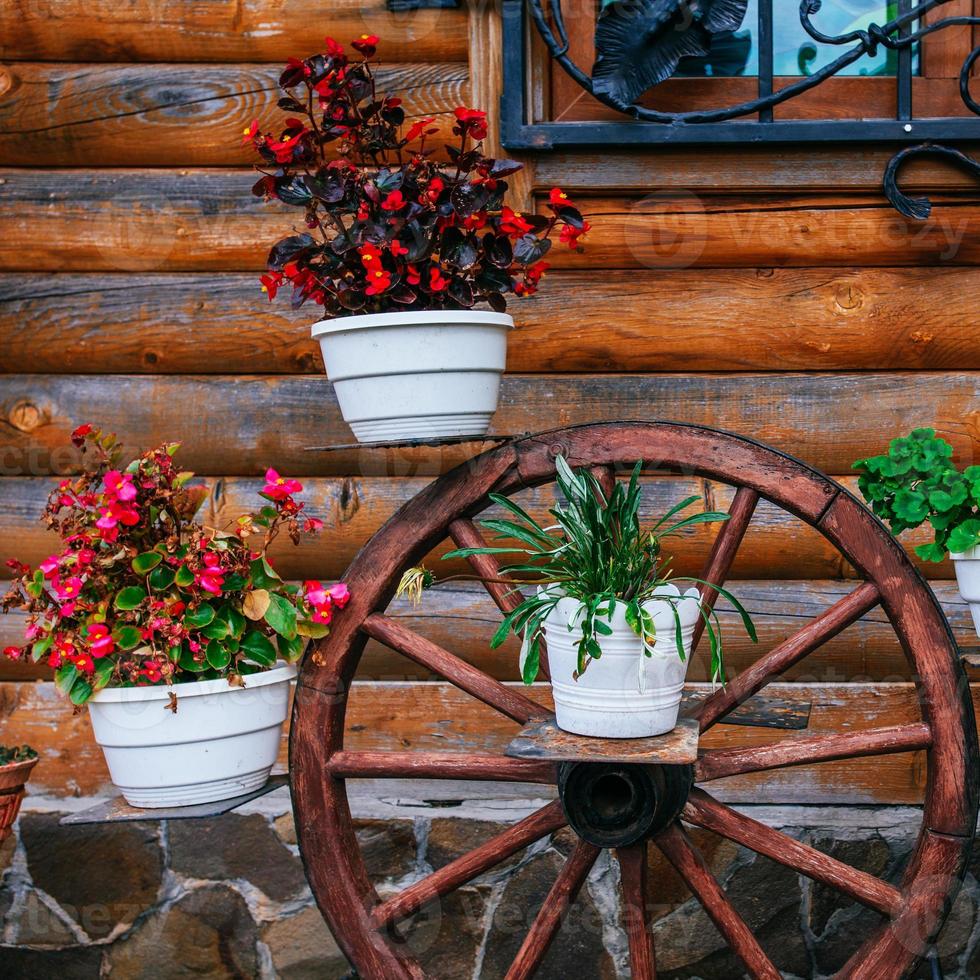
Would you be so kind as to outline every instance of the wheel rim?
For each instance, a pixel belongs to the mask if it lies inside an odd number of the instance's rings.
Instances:
[[[591,466],[608,479],[615,468],[643,459],[652,470],[714,479],[738,488],[729,519],[718,535],[703,578],[722,584],[760,497],[814,526],[857,570],[865,582],[706,700],[701,710],[702,730],[722,720],[731,709],[877,604],[882,606],[902,645],[915,680],[922,722],[866,732],[816,736],[810,746],[793,739],[791,749],[709,750],[699,762],[696,779],[701,784],[724,775],[835,758],[926,748],[928,769],[921,829],[902,881],[897,888],[841,864],[729,809],[699,788],[692,791],[682,817],[778,860],[790,856],[798,869],[887,915],[839,974],[850,977],[895,977],[909,971],[943,923],[969,851],[977,814],[977,748],[972,703],[954,641],[935,597],[886,528],[842,487],[801,462],[746,438],[695,425],[638,422],[597,424],[544,433],[493,449],[436,480],[397,512],[359,552],[345,576],[353,597],[331,633],[304,661],[296,695],[290,739],[291,783],[300,849],[315,898],[346,955],[366,978],[423,977],[421,967],[386,938],[383,926],[413,911],[423,900],[470,880],[483,861],[509,854],[567,823],[558,800],[480,848],[403,893],[382,903],[367,876],[350,815],[345,780],[373,765],[379,773],[411,775],[394,753],[394,763],[343,752],[347,694],[369,634],[429,666],[460,687],[520,722],[543,710],[522,695],[377,614],[388,606],[401,575],[452,532],[458,544],[473,543],[473,517],[489,505],[488,492],[511,493],[554,480],[554,457],[562,453],[574,467]],[[682,876],[752,976],[779,976],[700,858],[678,821],[653,839]],[[581,839],[556,881],[508,976],[531,976],[556,931],[562,909],[573,900],[600,850]],[[641,914],[646,898],[646,841],[618,850],[633,977],[653,976],[653,948]],[[474,766],[503,778],[555,783],[553,771],[537,762],[460,754],[430,761],[444,778],[474,778]],[[498,603],[506,602],[505,587],[487,589]]]

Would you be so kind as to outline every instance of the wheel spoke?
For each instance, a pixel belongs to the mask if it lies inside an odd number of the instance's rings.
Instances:
[[[332,756],[327,765],[328,774],[337,778],[422,778],[541,783],[553,785],[556,781],[556,767],[554,763],[528,759],[516,759],[503,756],[429,752],[339,751]]]
[[[703,753],[696,764],[696,781],[703,782],[738,774],[770,770],[784,767],[866,756],[891,754],[928,748],[932,743],[931,730],[925,722],[869,729],[863,731],[791,738],[766,745],[739,749],[721,750],[710,750]]]
[[[781,980],[781,975],[758,943],[748,926],[732,905],[680,824],[676,823],[655,838],[655,842],[691,889],[732,950],[741,960],[753,978],[764,980]]]
[[[408,916],[433,900],[445,895],[489,870],[528,845],[565,825],[565,817],[560,801],[556,800],[517,823],[477,848],[448,864],[375,907],[371,913],[371,919],[376,927],[381,928]]]
[[[630,973],[632,980],[654,980],[656,974],[653,938],[648,923],[648,874],[647,845],[645,840],[616,851],[620,867],[623,898],[623,918],[629,943]]]
[[[736,811],[720,803],[708,794],[695,788],[691,792],[683,813],[684,820],[710,830],[815,880],[834,888],[867,906],[889,916],[897,915],[902,903],[902,895],[898,889],[876,877],[844,863]]]
[[[580,839],[555,881],[535,919],[532,926],[506,976],[506,980],[524,980],[534,975],[545,956],[556,935],[567,910],[574,901],[577,894],[600,852],[598,848]]]
[[[468,560],[474,571],[499,609],[506,616],[520,605],[523,596],[516,586],[505,584],[502,580],[508,577],[501,569],[499,564],[493,555],[472,555]],[[450,536],[458,548],[471,548],[484,547],[488,544],[472,520],[461,518],[452,522],[449,526]],[[545,680],[549,678],[548,666],[542,643],[542,654],[539,664],[539,669]]]
[[[428,668],[456,686],[523,725],[533,718],[546,718],[551,714],[546,708],[498,681],[429,640],[383,615],[373,614],[364,621],[361,628],[369,635],[412,660]]]
[[[865,582],[766,654],[722,688],[709,695],[702,704],[697,714],[702,732],[719,721],[736,707],[782,673],[865,614],[880,601],[879,591],[873,583]]]
[[[717,535],[708,559],[700,576],[702,581],[723,587],[759,499],[759,492],[747,487],[740,487],[736,493],[729,512],[730,516]],[[718,597],[718,590],[702,584],[701,588],[701,604],[707,613],[713,609]],[[705,620],[699,617],[696,623],[692,641],[692,652],[696,649],[705,627]]]

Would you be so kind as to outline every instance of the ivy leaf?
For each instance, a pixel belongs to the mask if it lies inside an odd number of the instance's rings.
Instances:
[[[265,621],[281,636],[288,640],[294,639],[297,634],[297,618],[296,609],[289,600],[279,594],[270,594],[270,602],[265,614]]]
[[[137,555],[131,563],[132,570],[141,576],[146,574],[160,564],[163,556],[159,552],[151,551]]]
[[[147,598],[147,593],[143,588],[136,586],[130,586],[121,590],[116,596],[114,602],[115,608],[122,611],[127,611],[135,609]]]

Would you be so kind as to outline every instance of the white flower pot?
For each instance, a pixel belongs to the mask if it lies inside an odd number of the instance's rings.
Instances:
[[[980,544],[965,552],[949,554],[953,561],[960,595],[969,605],[976,631],[980,637]]]
[[[164,686],[102,689],[88,701],[95,738],[103,750],[112,779],[130,805],[145,808],[174,807],[216,801],[242,795],[263,786],[279,753],[282,727],[288,712],[290,680],[297,674],[295,665],[284,665],[244,677],[246,687],[230,686],[226,678]],[[170,692],[177,695],[177,712],[169,710]]]
[[[334,318],[313,324],[312,335],[319,341],[327,374],[333,384],[343,416],[360,442],[388,442],[485,435],[497,406],[500,378],[505,368],[507,332],[514,327],[512,318],[502,313],[466,311],[391,313]]]
[[[579,625],[584,606],[576,599],[562,598],[546,621],[544,630],[558,726],[569,733],[606,738],[635,738],[664,734],[675,727],[689,660],[694,628],[699,615],[699,592],[694,587],[682,595],[674,585],[660,586],[657,593],[677,597],[685,657],[682,661],[677,652],[674,616],[666,599],[651,598],[644,605],[653,618],[657,635],[649,657],[645,655],[643,642],[625,621],[626,603],[617,602],[610,623],[614,633],[607,636],[596,634],[603,656],[591,662],[583,674],[574,680],[577,663],[577,645],[582,634]]]

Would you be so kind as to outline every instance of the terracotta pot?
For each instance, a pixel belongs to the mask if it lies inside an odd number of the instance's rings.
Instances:
[[[38,759],[33,758],[23,761],[9,763],[0,767],[0,843],[4,842],[11,833],[25,793],[25,784]]]

